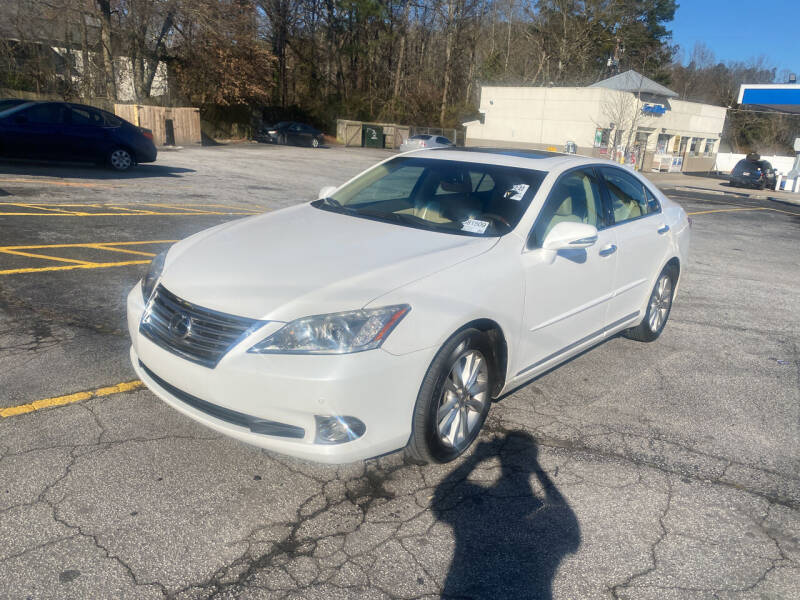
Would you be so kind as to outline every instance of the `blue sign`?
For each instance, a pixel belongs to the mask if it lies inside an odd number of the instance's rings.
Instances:
[[[665,106],[656,104],[646,104],[642,106],[642,110],[645,114],[656,115],[661,115],[665,114],[666,110],[667,110]]]

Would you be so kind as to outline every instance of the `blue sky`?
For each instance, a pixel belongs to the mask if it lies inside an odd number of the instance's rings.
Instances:
[[[800,75],[800,0],[773,0],[766,2],[755,0],[678,0],[679,6],[673,22],[667,26],[673,31],[673,41],[681,46],[687,60],[696,42],[702,41],[713,51],[718,61],[745,61],[763,54],[769,63],[779,70],[787,69]]]

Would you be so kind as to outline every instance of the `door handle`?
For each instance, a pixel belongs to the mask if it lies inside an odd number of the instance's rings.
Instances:
[[[669,226],[665,224],[660,228],[656,231],[660,234],[664,234],[667,233],[670,229],[670,227]]]
[[[617,251],[617,246],[613,244],[609,244],[599,251],[598,254],[601,256],[608,256],[612,254]]]

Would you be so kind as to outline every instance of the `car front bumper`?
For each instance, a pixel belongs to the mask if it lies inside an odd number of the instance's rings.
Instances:
[[[151,391],[176,410],[215,430],[248,443],[298,458],[327,463],[345,463],[381,455],[404,447],[410,436],[413,409],[422,380],[433,357],[434,349],[397,356],[380,349],[345,355],[309,355],[251,354],[246,351],[254,342],[248,339],[233,347],[213,369],[190,362],[164,349],[139,333],[139,325],[144,309],[141,287],[137,284],[128,297],[127,307],[128,325],[132,342],[130,357],[136,373]],[[364,434],[355,440],[337,444],[316,443],[316,416],[344,416],[357,418],[367,426]],[[302,428],[301,437],[256,433],[230,415],[244,415],[256,420],[286,426],[293,431]]]

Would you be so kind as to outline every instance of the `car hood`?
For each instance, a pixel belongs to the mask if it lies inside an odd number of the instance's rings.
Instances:
[[[306,204],[232,222],[201,232],[173,246],[167,257],[161,283],[173,293],[190,302],[211,309],[256,319],[287,321],[303,316],[361,308],[381,295],[485,252],[495,244],[498,238],[484,238],[434,232],[327,211]]]

